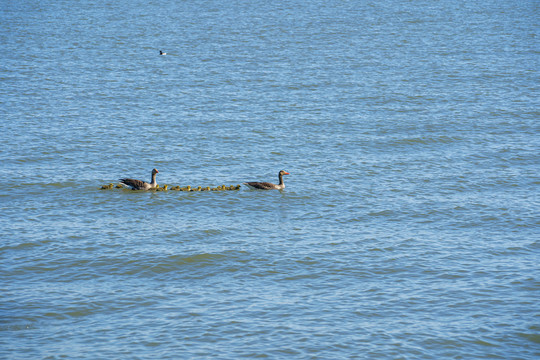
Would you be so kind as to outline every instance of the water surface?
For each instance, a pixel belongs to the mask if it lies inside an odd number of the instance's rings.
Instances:
[[[399,1],[221,2],[210,0],[167,3],[138,1],[92,2],[11,1],[0,5],[0,166],[5,178],[1,193],[0,278],[0,357],[8,359],[103,358],[176,359],[180,358],[417,359],[534,359],[540,357],[539,316],[539,147],[538,4],[534,1],[511,2]],[[155,166],[160,184],[202,186],[231,185],[253,180],[276,181],[280,169],[289,170],[284,191],[146,192],[99,188],[124,176],[148,180]]]

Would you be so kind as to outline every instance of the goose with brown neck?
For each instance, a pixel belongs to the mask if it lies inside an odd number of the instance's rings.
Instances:
[[[154,189],[158,187],[158,185],[156,181],[156,174],[160,172],[158,170],[154,168],[151,173],[151,181],[150,183],[140,180],[125,178],[120,179],[121,184],[130,188],[133,190],[149,190]]]
[[[242,183],[252,189],[263,190],[281,190],[285,188],[285,185],[283,180],[283,176],[285,175],[289,175],[290,173],[283,170],[281,170],[278,174],[279,183],[278,184],[274,184],[269,182],[248,182]]]

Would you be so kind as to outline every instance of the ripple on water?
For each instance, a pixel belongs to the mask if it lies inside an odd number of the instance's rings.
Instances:
[[[536,23],[533,2],[436,2],[434,6],[390,0],[374,2],[319,1],[274,3],[270,2],[119,1],[78,3],[77,8],[67,9],[68,2],[7,2],[0,34],[5,48],[25,51],[0,51],[1,104],[2,169],[7,178],[0,191],[0,281],[1,285],[0,358],[139,358],[144,359],[265,357],[270,358],[467,358],[538,359],[538,224],[538,134]],[[167,192],[100,191],[100,187],[126,176],[145,179],[152,168],[159,168],[158,183],[193,187],[237,184],[252,180],[275,181],[278,169],[290,171],[285,191]],[[157,56],[156,41],[169,55]]]

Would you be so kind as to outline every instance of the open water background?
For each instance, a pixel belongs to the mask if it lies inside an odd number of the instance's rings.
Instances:
[[[213,1],[19,1],[0,2],[0,169],[4,177],[0,195],[0,359],[177,359],[181,358],[360,359],[536,359],[540,356],[539,105],[539,1],[320,1]],[[151,168],[157,167],[159,184],[215,186],[255,180],[276,181],[279,169],[289,170],[284,191],[164,192],[101,191],[100,186],[126,176],[149,180]]]

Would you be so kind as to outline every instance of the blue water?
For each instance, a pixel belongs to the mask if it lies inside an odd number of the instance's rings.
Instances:
[[[240,358],[301,359],[537,359],[540,355],[539,107],[539,5],[537,1],[260,1],[18,1],[0,2],[0,168],[4,176],[0,199],[0,359],[236,359]],[[173,191],[170,187],[235,185],[247,181],[276,181],[280,169],[288,170],[283,191]],[[126,176],[149,181],[151,168],[158,168],[158,183],[170,185],[168,191],[135,192],[125,189],[99,189]]]

